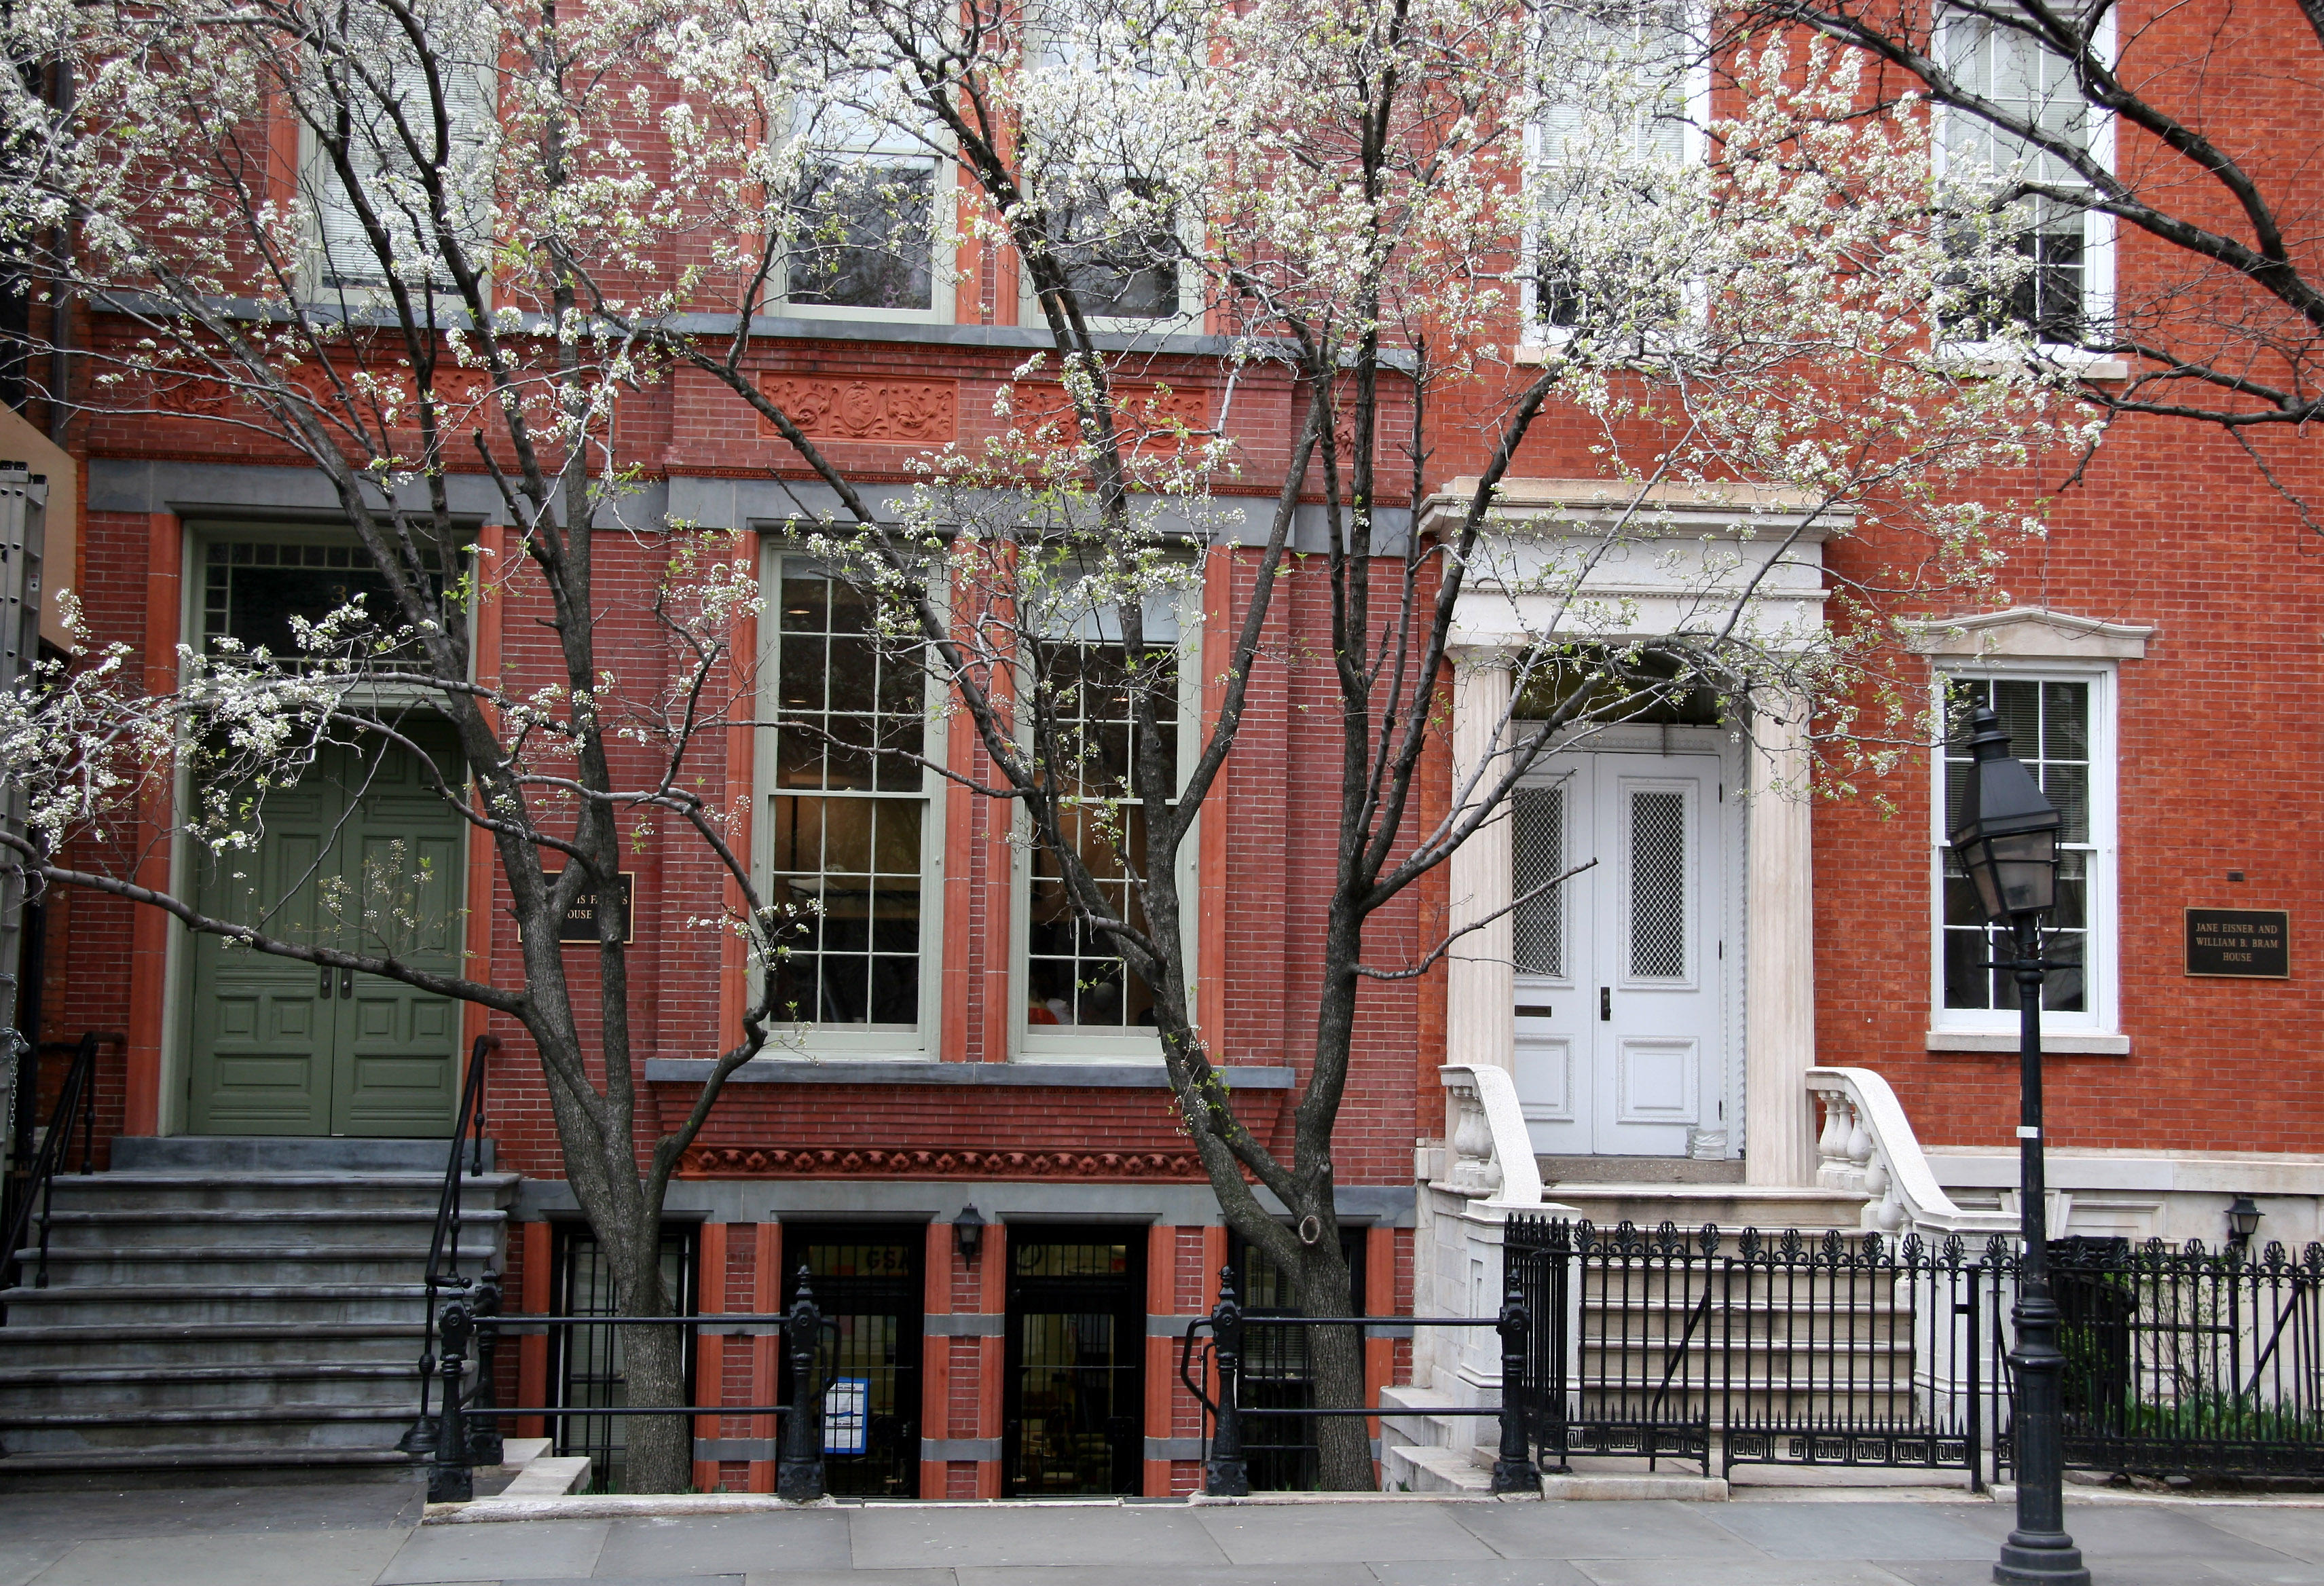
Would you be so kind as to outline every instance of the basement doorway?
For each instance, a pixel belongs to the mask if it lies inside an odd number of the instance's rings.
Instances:
[[[827,1492],[843,1497],[910,1498],[919,1497],[926,1225],[783,1224],[783,1302],[786,1309],[795,1297],[801,1266],[826,1324],[817,1363],[817,1378],[825,1383],[825,1482]],[[788,1346],[780,1351],[779,1402],[791,1402]]]
[[[1139,1494],[1143,1473],[1146,1230],[1142,1227],[1011,1225],[1008,1228],[1008,1278],[1003,1394],[1003,1496],[1060,1497]]]

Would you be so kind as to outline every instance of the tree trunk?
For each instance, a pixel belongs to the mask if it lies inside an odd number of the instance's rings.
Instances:
[[[687,1491],[692,1484],[692,1416],[626,1416],[624,1490],[633,1493],[672,1493]],[[687,1329],[673,1324],[621,1328],[621,1343],[627,1403],[633,1406],[682,1406],[688,1402],[684,1370]],[[659,1226],[652,1224],[623,1241],[628,1258],[616,1262],[617,1300],[624,1314],[672,1315],[672,1299],[661,1282]]]
[[[1309,1361],[1318,1406],[1347,1408],[1366,1406],[1362,1333],[1355,1327],[1305,1327]],[[1378,1484],[1366,1418],[1334,1415],[1314,1421],[1318,1452],[1317,1486],[1328,1491],[1371,1491]],[[1301,1309],[1311,1316],[1354,1314],[1350,1268],[1333,1237],[1304,1247],[1296,1275]]]

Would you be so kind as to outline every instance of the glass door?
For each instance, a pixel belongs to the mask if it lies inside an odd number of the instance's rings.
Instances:
[[[1009,1496],[1135,1495],[1140,1489],[1143,1456],[1143,1371],[1145,1349],[1144,1229],[1012,1226],[1009,1230],[1010,1281],[1007,1298],[1003,1468],[1004,1493]]]

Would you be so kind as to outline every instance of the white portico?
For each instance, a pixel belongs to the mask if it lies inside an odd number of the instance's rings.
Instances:
[[[1510,1074],[1535,1152],[1562,1157],[1738,1159],[1750,1185],[1811,1187],[1818,1165],[1806,1072],[1814,1065],[1810,824],[1803,701],[1770,693],[1742,724],[1682,720],[1592,731],[1539,766],[1506,814],[1456,853],[1449,868],[1455,924],[1491,917],[1457,945],[1449,963],[1448,1065],[1491,1065]],[[1500,747],[1512,713],[1513,659],[1548,638],[1615,644],[1739,630],[1773,652],[1811,647],[1822,632],[1822,539],[1844,521],[1786,493],[1747,486],[1628,487],[1593,480],[1508,480],[1455,613],[1453,744],[1456,795]],[[1473,495],[1474,481],[1456,480],[1423,512],[1422,531],[1448,531]],[[1510,914],[1513,899],[1568,871],[1570,879]]]

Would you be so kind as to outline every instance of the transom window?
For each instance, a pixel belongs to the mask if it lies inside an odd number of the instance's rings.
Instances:
[[[926,673],[875,638],[872,605],[863,594],[806,558],[784,557],[774,582],[773,785],[765,800],[770,844],[765,903],[779,913],[778,1005],[784,1016],[807,1025],[917,1031],[923,1017],[924,876],[930,838],[927,774],[917,760],[927,747]]]
[[[2010,752],[2024,761],[2062,817],[2056,907],[2043,920],[2045,950],[2052,964],[2044,984],[2044,1013],[2078,1027],[2098,1028],[2108,1011],[2098,1006],[2103,957],[2112,950],[2111,764],[2104,759],[2103,679],[2089,678],[1980,678],[1951,679],[1949,698],[1956,724],[1978,705],[1990,705],[2011,737]],[[1958,818],[1971,766],[1956,729],[1942,757],[1941,807],[1937,848],[1941,922],[1939,945],[1940,1023],[1969,1028],[1989,1022],[2014,1024],[2018,1005],[2014,974],[2004,964],[2013,954],[2007,933],[1987,924],[1972,886],[1942,836]]]
[[[204,550],[202,624],[205,648],[217,654],[229,640],[245,655],[263,650],[278,660],[291,661],[307,655],[293,622],[317,622],[359,599],[374,626],[392,632],[402,625],[402,614],[381,574],[362,547],[352,543],[253,539],[212,539]],[[444,591],[442,558],[431,551],[422,554],[440,610]]]

